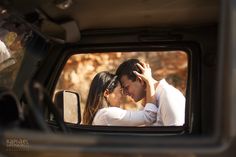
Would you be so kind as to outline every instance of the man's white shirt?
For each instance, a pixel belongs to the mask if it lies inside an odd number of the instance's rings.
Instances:
[[[185,98],[183,94],[177,89],[171,85],[167,83],[165,79],[162,79],[159,83],[158,87],[156,89],[156,94],[155,94],[157,102],[158,109],[157,114],[157,119],[155,123],[152,125],[157,126],[182,126],[185,122]]]

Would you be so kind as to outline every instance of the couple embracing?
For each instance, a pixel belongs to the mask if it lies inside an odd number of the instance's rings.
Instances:
[[[168,83],[163,79],[159,81],[155,80],[152,76],[151,69],[148,64],[140,62],[138,59],[129,59],[131,60],[124,61],[118,68],[115,75],[105,71],[97,74],[92,81],[88,95],[83,117],[83,124],[88,125],[124,126],[180,126],[184,124],[185,120],[185,97],[180,91]],[[139,111],[132,111],[121,109],[120,106],[122,94],[129,95],[136,103],[144,98],[143,109]]]

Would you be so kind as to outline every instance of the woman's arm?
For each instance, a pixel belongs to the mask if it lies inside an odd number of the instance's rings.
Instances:
[[[102,125],[119,126],[135,126],[150,125],[156,121],[157,113],[157,109],[156,105],[149,103],[148,103],[143,110],[139,111],[132,111],[126,110],[116,107],[112,107],[106,108],[106,112],[99,116],[104,116],[103,119],[105,119],[105,123],[107,123]]]

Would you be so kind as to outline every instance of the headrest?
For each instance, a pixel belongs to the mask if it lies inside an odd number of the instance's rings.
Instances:
[[[15,122],[20,120],[23,116],[22,115],[22,110],[19,102],[17,98],[12,91],[6,88],[2,87],[0,87],[0,125],[2,126],[6,126],[11,124]]]

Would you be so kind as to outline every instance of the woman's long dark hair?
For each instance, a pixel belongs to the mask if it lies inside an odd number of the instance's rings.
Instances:
[[[91,125],[96,114],[99,109],[106,107],[108,107],[108,103],[106,101],[104,97],[104,93],[107,88],[110,91],[108,92],[113,92],[114,88],[117,86],[118,80],[116,76],[115,75],[105,71],[104,71],[97,74],[96,75],[93,79],[91,83],[89,91],[85,108],[83,116],[83,124],[88,125],[90,124]]]

